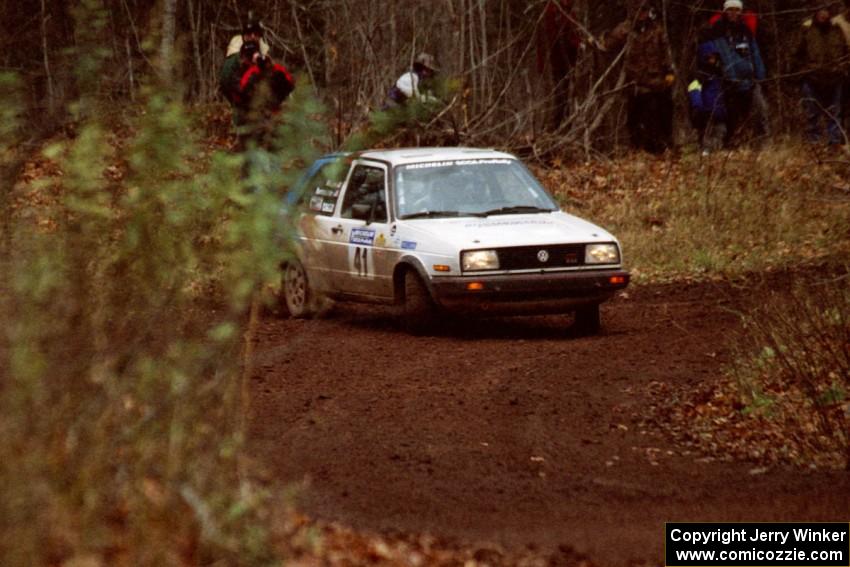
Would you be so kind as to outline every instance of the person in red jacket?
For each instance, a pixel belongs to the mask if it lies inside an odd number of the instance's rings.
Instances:
[[[248,140],[252,140],[259,145],[268,145],[273,128],[274,120],[284,102],[295,88],[294,80],[286,68],[260,52],[258,43],[246,42],[242,48],[242,52],[248,52],[251,62],[241,77],[239,84],[238,104],[246,119],[238,130],[243,147]]]
[[[767,139],[770,135],[771,130],[769,117],[770,111],[762,84],[764,77],[756,81],[746,98],[753,99],[744,105],[750,110],[745,110],[742,114],[737,96],[733,92],[730,111],[730,128],[727,129],[726,142],[731,142],[736,130],[740,127],[742,115],[753,118],[754,131],[762,138]],[[748,32],[753,43],[757,43],[757,35],[759,23],[758,15],[750,10],[745,10],[743,0],[726,0],[723,5],[723,12],[713,14],[709,20],[709,27],[719,35],[737,35],[740,39],[742,33]],[[740,31],[735,32],[734,27]]]
[[[543,73],[548,62],[550,74],[554,85],[552,125],[554,129],[558,128],[568,113],[570,76],[575,65],[581,42],[576,23],[573,0],[548,0],[545,8],[537,38],[537,72]]]

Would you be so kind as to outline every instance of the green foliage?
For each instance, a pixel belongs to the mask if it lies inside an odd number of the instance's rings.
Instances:
[[[774,398],[768,396],[756,389],[750,388],[746,396],[746,398],[749,402],[741,412],[745,415],[752,415],[754,414],[770,416],[775,402]]]
[[[322,110],[303,87],[294,94],[274,140],[274,151],[254,147],[244,156],[218,152],[202,163],[185,107],[168,95],[150,90],[143,109],[129,121],[130,140],[119,140],[96,119],[82,123],[75,139],[50,146],[45,152],[61,165],[60,203],[53,209],[32,211],[57,223],[37,230],[24,216],[16,220],[14,245],[6,259],[14,276],[10,302],[0,305],[5,334],[0,349],[8,375],[0,374],[0,432],[6,440],[0,449],[0,518],[0,563],[7,565],[54,563],[95,558],[110,564],[173,565],[196,561],[259,566],[273,561],[265,512],[270,494],[253,485],[245,474],[242,455],[245,364],[243,339],[248,308],[257,301],[257,290],[275,282],[289,232],[281,215],[281,187],[290,185],[321,147],[324,133],[315,115]],[[126,165],[120,181],[111,176],[116,163]]]
[[[0,237],[0,256],[5,249],[7,237],[10,195],[12,184],[10,178],[13,165],[19,158],[19,150],[17,146],[22,118],[22,102],[20,81],[17,75],[12,73],[0,72],[0,229],[2,233]]]
[[[846,389],[836,382],[833,382],[829,387],[825,387],[822,392],[814,402],[819,406],[832,406],[843,403],[846,399]]]
[[[20,89],[20,82],[19,78],[15,73],[3,72],[0,75],[0,119],[0,148],[5,152],[11,146],[18,128],[22,112],[22,99]]]

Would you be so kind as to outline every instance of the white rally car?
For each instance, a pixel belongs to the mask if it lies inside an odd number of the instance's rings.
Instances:
[[[284,266],[282,292],[286,308],[293,317],[309,317],[323,297],[339,300],[395,304],[410,331],[430,326],[441,312],[495,314],[531,314],[576,312],[575,324],[585,332],[595,332],[600,325],[599,305],[629,283],[629,274],[623,270],[619,243],[614,236],[597,226],[562,211],[554,200],[516,157],[498,151],[465,148],[419,148],[328,155],[316,162],[290,194],[287,217],[296,229],[293,250]]]

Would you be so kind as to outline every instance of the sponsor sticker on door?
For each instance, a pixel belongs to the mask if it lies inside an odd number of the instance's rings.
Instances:
[[[374,242],[376,234],[374,230],[357,228],[352,228],[350,236],[350,242],[354,244],[366,245],[367,246],[372,246]]]

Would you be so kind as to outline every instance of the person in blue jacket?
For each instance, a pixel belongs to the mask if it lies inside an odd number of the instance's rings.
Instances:
[[[753,111],[754,95],[758,84],[766,78],[766,72],[757,41],[751,30],[741,19],[743,4],[742,0],[725,0],[723,7],[723,16],[712,26],[711,35],[721,63],[724,80],[724,93],[727,112],[727,130],[724,141],[727,146],[751,118]],[[755,120],[755,126],[759,128],[759,121]]]
[[[726,134],[727,113],[723,87],[723,77],[719,54],[713,41],[705,41],[699,45],[697,56],[697,70],[694,80],[689,84],[688,89],[691,122],[698,132],[700,146],[704,155],[720,148]]]

